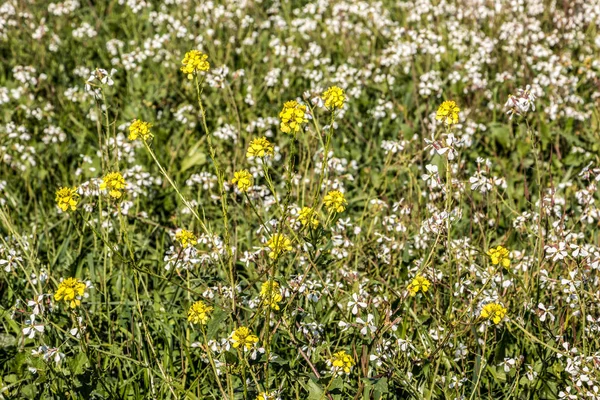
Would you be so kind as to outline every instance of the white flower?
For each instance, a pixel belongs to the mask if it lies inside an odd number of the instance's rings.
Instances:
[[[357,313],[358,315],[359,308],[366,308],[368,304],[360,300],[358,295],[359,294],[355,293],[352,296],[352,301],[351,299],[348,303],[348,307],[352,307],[352,314],[356,315]]]

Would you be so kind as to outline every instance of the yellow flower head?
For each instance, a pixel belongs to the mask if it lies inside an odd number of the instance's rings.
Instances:
[[[129,128],[129,133],[128,140],[135,140],[139,137],[141,137],[143,141],[147,141],[153,138],[153,134],[149,131],[153,124],[136,119],[132,123]]]
[[[234,172],[234,177],[232,180],[232,184],[237,184],[238,189],[243,192],[246,192],[253,184],[253,177],[251,173],[247,170],[242,170],[240,171]]]
[[[331,367],[333,373],[335,374],[343,372],[349,374],[351,370],[355,363],[351,356],[347,354],[344,350],[338,352],[333,354],[333,355],[328,361],[328,363]]]
[[[75,278],[68,278],[61,281],[59,287],[57,291],[54,295],[54,299],[57,301],[66,301],[72,309],[81,304],[81,299],[85,292],[86,284],[82,282]]]
[[[188,321],[194,324],[201,324],[205,325],[208,321],[211,313],[213,309],[213,307],[207,305],[202,301],[197,301],[192,305],[188,311]]]
[[[56,192],[56,196],[55,200],[59,208],[66,212],[69,208],[74,211],[75,210],[79,200],[79,194],[76,193],[77,187],[70,188],[66,187],[60,187]]]
[[[263,137],[252,140],[247,150],[246,157],[248,158],[253,157],[257,157],[274,156],[274,146],[264,137]]]
[[[344,212],[346,208],[347,202],[343,193],[337,190],[329,191],[324,198],[324,203],[327,209],[331,213],[335,212],[338,213]]]
[[[299,212],[297,220],[304,226],[310,225],[314,229],[318,228],[319,222],[318,217],[316,212],[310,207],[303,207]]]
[[[497,246],[497,248],[490,249],[487,253],[490,257],[492,264],[495,265],[501,264],[504,268],[508,268],[510,265],[509,250],[501,246]]]
[[[279,304],[283,299],[280,288],[279,283],[274,281],[267,280],[267,281],[263,283],[261,287],[260,296],[263,301],[264,307],[270,307],[274,310],[280,310]]]
[[[420,275],[417,275],[412,281],[408,288],[409,291],[411,296],[415,296],[420,290],[422,293],[426,293],[431,285],[431,282],[426,278]]]
[[[460,109],[454,101],[444,101],[439,107],[436,114],[436,120],[443,121],[447,125],[451,125],[459,123],[459,115]]]
[[[343,89],[336,86],[332,86],[327,89],[322,95],[322,99],[323,99],[327,108],[331,110],[338,108],[338,109],[342,108],[346,97]]]
[[[276,400],[277,398],[277,393],[275,392],[267,393],[269,392],[260,392],[258,396],[257,396],[255,400]]]
[[[183,66],[180,68],[182,72],[186,74],[189,79],[193,79],[194,74],[201,72],[207,71],[210,69],[210,65],[208,61],[208,55],[205,54],[197,50],[191,50],[185,54],[184,58],[182,61]]]
[[[240,327],[233,331],[231,336],[231,340],[233,343],[233,347],[236,348],[240,347],[244,349],[250,350],[254,345],[259,340],[257,336],[252,334],[252,333],[248,328],[244,327]]]
[[[197,243],[197,239],[195,235],[190,231],[183,229],[181,229],[176,232],[175,239],[181,244],[183,248],[187,248],[189,246],[195,246]]]
[[[271,250],[269,257],[273,259],[277,259],[280,255],[287,251],[292,250],[291,241],[284,234],[275,233],[269,240],[266,244]]]
[[[501,305],[497,303],[487,303],[483,308],[481,312],[481,318],[491,320],[495,324],[499,324],[505,316],[508,310]]]
[[[102,178],[102,182],[100,185],[100,190],[108,190],[110,196],[117,199],[122,196],[121,190],[125,188],[126,183],[121,173],[117,172],[113,172],[106,175]]]
[[[294,100],[285,103],[283,108],[279,115],[280,120],[281,118],[280,128],[282,132],[287,133],[293,132],[294,134],[298,132],[301,128],[302,124],[307,122],[308,120],[306,117],[306,105],[301,104]]]

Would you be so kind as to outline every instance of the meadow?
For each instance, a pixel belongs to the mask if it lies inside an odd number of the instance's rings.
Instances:
[[[537,399],[600,400],[600,195],[600,0],[320,0],[315,2],[283,0],[63,0],[1,0],[0,13],[0,399],[223,399],[232,400]]]

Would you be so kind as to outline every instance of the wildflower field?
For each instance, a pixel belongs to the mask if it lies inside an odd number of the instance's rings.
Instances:
[[[225,399],[229,400],[532,399],[600,399],[600,193],[600,0],[407,0],[403,1],[177,0],[1,0],[0,11],[0,399]]]

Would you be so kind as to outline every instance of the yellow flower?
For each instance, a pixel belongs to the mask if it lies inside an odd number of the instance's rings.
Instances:
[[[275,310],[280,310],[279,303],[282,301],[283,297],[282,298],[280,287],[278,282],[268,280],[262,284],[260,294],[261,299],[266,307],[270,307]]]
[[[336,212],[339,213],[345,211],[347,203],[343,193],[337,190],[335,190],[327,193],[327,194],[324,198],[324,202],[327,209],[330,213]]]
[[[259,339],[256,335],[253,335],[249,329],[245,327],[240,327],[233,331],[231,336],[231,340],[233,343],[233,347],[236,348],[241,347],[250,350]]]
[[[183,248],[187,248],[189,246],[193,246],[197,244],[197,239],[195,235],[190,231],[183,229],[181,229],[176,232],[175,239],[181,244]]]
[[[501,246],[497,246],[497,248],[492,248],[486,253],[490,256],[492,264],[495,265],[501,264],[504,268],[508,268],[510,265],[509,250]]]
[[[322,99],[323,99],[327,108],[332,110],[336,108],[340,109],[343,105],[346,97],[343,89],[336,86],[332,86],[327,89],[322,95]]]
[[[210,69],[210,65],[208,61],[208,55],[205,54],[197,50],[191,50],[185,54],[184,58],[182,61],[183,66],[180,68],[183,73],[187,74],[188,79],[193,79],[194,74],[202,71],[207,71]]]
[[[294,134],[298,132],[301,128],[302,124],[307,122],[308,120],[306,117],[306,105],[301,104],[294,100],[285,103],[283,108],[278,117],[281,119],[280,129],[285,133],[293,132]]]
[[[420,290],[423,293],[427,292],[430,286],[431,286],[431,282],[426,278],[420,275],[417,275],[412,281],[408,288],[409,291],[411,296],[415,296]]]
[[[211,313],[213,309],[213,307],[207,305],[202,301],[197,301],[192,305],[188,311],[188,321],[194,324],[206,324],[208,321]]]
[[[245,170],[234,172],[234,177],[232,180],[232,184],[237,184],[238,189],[243,192],[246,192],[253,184],[253,176],[249,171]]]
[[[494,324],[499,324],[506,315],[507,309],[501,305],[497,303],[487,303],[483,308],[481,312],[481,318],[487,319],[493,321]]]
[[[269,254],[269,257],[273,259],[277,259],[280,255],[287,251],[292,250],[291,242],[284,234],[275,233],[269,240],[266,245],[272,250]]]
[[[317,229],[319,222],[316,212],[310,207],[303,207],[299,212],[297,220],[304,226],[311,225],[313,229]]]
[[[459,123],[459,115],[460,109],[454,101],[444,101],[439,107],[436,114],[436,120],[442,121],[447,125],[451,125]]]
[[[344,350],[338,352],[333,354],[333,355],[328,361],[328,363],[331,367],[333,373],[336,374],[340,372],[345,372],[343,373],[349,374],[351,370],[355,363],[351,356],[347,354]]]
[[[57,291],[54,295],[54,299],[57,301],[64,301],[68,303],[72,309],[81,304],[80,298],[84,295],[86,287],[86,283],[82,282],[75,278],[68,278],[60,282],[59,287]]]
[[[257,396],[255,400],[276,400],[277,398],[277,393],[275,392],[267,393],[269,392],[260,392],[258,396]]]
[[[129,133],[128,140],[135,140],[140,136],[145,142],[153,138],[153,134],[149,131],[153,124],[136,119],[132,123],[129,128]]]
[[[126,183],[121,173],[117,172],[113,172],[106,175],[102,178],[102,182],[100,185],[100,190],[108,190],[111,197],[116,198],[120,198],[122,195],[121,190],[125,188]]]
[[[252,140],[247,150],[246,157],[248,158],[253,157],[257,157],[274,156],[274,146],[265,138],[267,137],[263,137]]]
[[[79,200],[79,194],[76,193],[77,187],[70,188],[66,187],[60,187],[56,192],[56,196],[55,200],[59,208],[66,212],[69,208],[74,211],[75,210]]]

